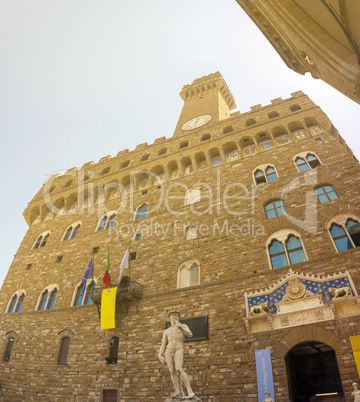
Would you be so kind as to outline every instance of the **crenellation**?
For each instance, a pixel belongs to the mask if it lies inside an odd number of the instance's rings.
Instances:
[[[280,97],[279,97],[277,98],[276,98],[272,100],[271,99],[271,104],[275,105],[278,104],[282,103],[283,101],[284,100]]]
[[[81,168],[81,169],[85,169],[93,165],[94,165],[94,161],[90,161],[85,163],[84,163],[82,167]]]
[[[259,105],[251,106],[250,108],[251,112],[256,112],[264,108],[263,107],[261,104],[257,104]]]
[[[108,156],[105,156],[101,158],[100,159],[97,163],[102,163],[107,161],[113,157],[110,155],[106,155]]]

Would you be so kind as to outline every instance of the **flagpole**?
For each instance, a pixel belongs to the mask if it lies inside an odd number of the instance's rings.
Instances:
[[[129,245],[128,247],[129,251],[128,256],[128,260],[129,276],[129,287],[131,283],[131,277],[130,262],[130,241],[129,239]]]
[[[93,283],[94,281],[94,267],[95,253],[93,249],[93,263],[92,278]]]
[[[111,265],[108,263],[110,263],[109,250],[109,243],[108,245],[108,249],[107,260],[107,264]],[[110,289],[111,287],[111,273],[110,275]]]

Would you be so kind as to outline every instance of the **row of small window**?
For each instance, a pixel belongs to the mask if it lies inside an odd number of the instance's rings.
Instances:
[[[313,153],[308,153],[300,157],[296,157],[294,160],[296,166],[300,173],[315,168],[321,164],[317,156]],[[256,185],[273,181],[279,178],[274,167],[269,165],[265,168],[256,168],[254,174],[254,178]]]
[[[82,284],[77,286],[74,293],[72,302],[72,306],[79,306],[83,305],[92,304],[92,297],[95,291],[96,285],[95,281],[89,281],[84,290]],[[54,308],[56,299],[58,293],[58,289],[56,287],[52,289],[45,289],[40,295],[36,308],[37,311],[51,310]],[[17,291],[11,298],[6,310],[7,313],[11,313],[20,312],[24,302],[25,298],[25,291]]]
[[[272,268],[278,268],[297,263],[303,262],[307,260],[303,246],[299,235],[294,233],[281,233],[277,234],[275,233],[271,238],[267,247]],[[360,246],[360,223],[354,219],[348,218],[344,224],[332,223],[329,229],[332,238],[338,252],[342,252]],[[200,264],[195,260],[188,260],[181,265],[178,271],[177,287],[179,288],[196,285],[200,283]],[[79,306],[93,303],[92,299],[96,286],[95,281],[90,281],[85,288],[80,284],[76,287],[73,299],[72,306]],[[54,308],[56,297],[59,289],[55,288],[51,290],[47,289],[41,293],[37,306],[37,310],[50,310]],[[25,299],[25,292],[19,291],[10,298],[6,313],[20,312]]]
[[[79,201],[73,201],[79,197],[70,196],[71,202],[67,201],[65,203],[69,205],[66,209],[64,205],[58,207],[57,217],[68,214],[74,214],[78,213],[79,207],[83,208],[92,206],[94,202],[98,204],[110,200],[120,198],[123,194],[132,193],[135,189],[144,191],[152,185],[156,185],[160,187],[166,182],[164,170],[158,170],[155,172],[151,172],[138,174],[131,184],[130,175],[122,179],[120,184],[117,181],[110,183],[111,187],[106,194],[99,195],[95,201],[91,195],[86,196],[79,206]],[[299,171],[302,172],[316,167],[321,164],[318,157],[313,153],[303,152],[294,157],[294,161]],[[194,173],[193,163],[191,158],[187,157],[183,164],[183,175],[188,175]],[[271,180],[264,179],[271,173],[266,174],[262,169],[256,169],[255,176],[255,182],[258,184]],[[175,179],[180,177],[180,171],[176,163],[172,165],[168,164],[170,180]],[[234,161],[239,158],[239,152],[236,150],[232,150],[227,153],[227,162]],[[41,222],[39,208],[37,207],[31,213],[35,217],[31,223],[34,224]],[[208,168],[208,164],[206,159],[197,161],[199,171],[203,170]],[[43,221],[54,219],[56,215],[53,211],[48,211],[44,214]],[[220,155],[216,155],[212,157],[212,165],[216,166],[222,163],[222,159]],[[273,166],[273,173],[276,174]],[[274,180],[275,176],[271,178]]]
[[[265,207],[266,218],[269,219],[286,214],[286,209],[282,200],[276,200],[269,203]],[[333,187],[328,185],[318,187],[315,191],[320,203],[325,203],[339,198]],[[114,226],[116,218],[116,213],[111,214],[107,214],[99,220],[96,231],[100,231]],[[185,205],[190,205],[200,201],[201,197],[201,189],[192,189],[187,192],[185,199]],[[80,230],[81,224],[74,224],[65,230],[62,240],[63,241],[76,238]],[[42,233],[35,241],[32,248],[33,249],[44,247],[50,235],[49,233]],[[138,220],[146,217],[148,210],[148,204],[144,204],[137,210],[136,219]],[[139,235],[137,234],[134,240],[139,240]],[[271,176],[273,173],[269,173]],[[269,167],[266,171],[268,171]],[[275,175],[277,179],[276,173]]]
[[[58,365],[65,365],[67,361],[67,359],[70,343],[70,338],[68,337],[62,337],[61,340],[59,352],[57,362]],[[11,335],[8,339],[3,357],[3,362],[9,362],[10,360],[14,345],[15,341],[15,337]]]
[[[74,334],[71,330],[63,330],[57,335],[60,339],[60,345],[57,358],[57,365],[66,365],[68,360],[69,349],[71,340]],[[106,364],[116,364],[118,359],[118,353],[119,337],[111,337],[108,342],[109,356],[105,358]],[[18,341],[18,336],[15,331],[10,331],[7,336],[8,337],[5,350],[3,357],[3,362],[9,362],[11,357],[15,342]],[[104,398],[103,401],[110,401]],[[117,399],[114,400],[117,401]]]
[[[275,217],[283,215],[287,213],[283,200],[275,200],[265,205],[265,211],[267,219],[275,218]],[[333,187],[329,185],[324,185],[326,186],[321,186],[316,189],[315,192],[318,198],[319,202],[323,204],[328,202],[339,198],[336,192]]]
[[[116,217],[116,213],[107,213],[100,219],[96,228],[96,231],[101,231],[110,228],[114,226]],[[64,234],[61,239],[61,241],[65,241],[71,239],[73,239],[77,237],[81,227],[81,223],[75,223],[70,226],[65,230]],[[50,234],[49,232],[45,232],[38,236],[33,244],[32,249],[36,249],[45,246],[49,238]],[[139,220],[144,218],[147,216],[149,204],[142,204],[137,210],[135,216],[135,220]]]
[[[268,253],[271,263],[271,268],[280,268],[285,266],[302,262],[307,260],[300,236],[294,232],[288,231],[281,231],[272,235],[268,243]],[[338,252],[342,252],[360,246],[360,225],[358,221],[350,218],[343,225],[333,222],[330,227],[329,231],[336,247]],[[196,285],[200,283],[200,265],[198,261],[194,260],[188,260],[181,265],[178,272],[178,288]]]
[[[178,282],[177,287],[180,288],[199,284],[200,276],[199,263],[194,260],[188,260],[181,265],[178,271]],[[84,290],[82,283],[79,284],[75,289],[72,300],[71,306],[78,306],[92,304],[92,300],[96,287],[95,281],[89,280]],[[56,288],[47,288],[41,293],[38,301],[36,310],[41,311],[54,309],[56,298],[58,293],[58,289]],[[6,310],[6,313],[12,313],[21,312],[22,307],[25,299],[25,291],[21,290],[15,293],[10,299],[9,303]]]

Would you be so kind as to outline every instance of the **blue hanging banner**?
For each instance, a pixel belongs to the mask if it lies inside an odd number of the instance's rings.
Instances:
[[[257,376],[258,398],[258,402],[263,402],[266,398],[265,392],[269,392],[271,397],[275,402],[274,389],[273,377],[272,370],[272,366],[270,349],[255,350],[256,368]]]

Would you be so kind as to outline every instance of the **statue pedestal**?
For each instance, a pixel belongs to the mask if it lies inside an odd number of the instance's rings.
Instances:
[[[194,402],[201,402],[201,399],[195,396],[190,397],[186,396],[169,396],[163,401],[166,402],[179,402],[183,401]]]

